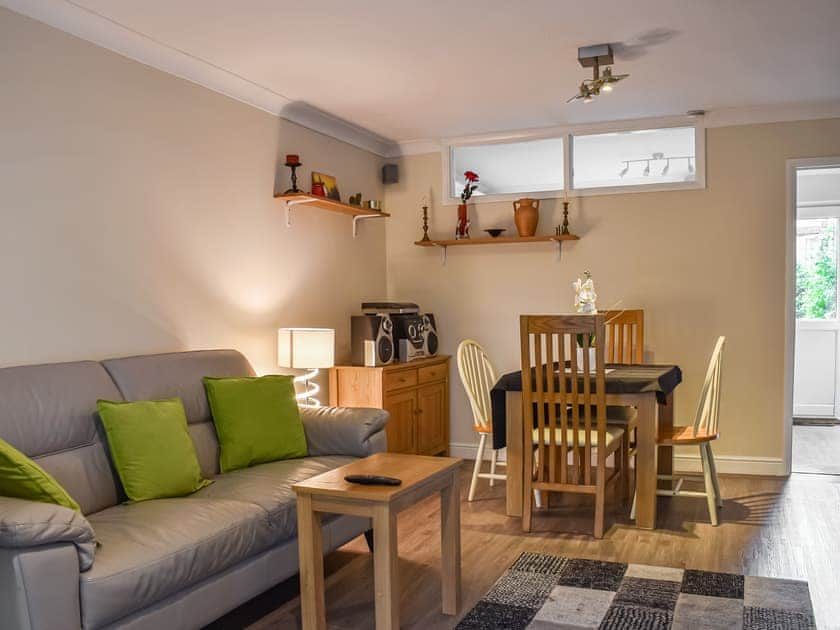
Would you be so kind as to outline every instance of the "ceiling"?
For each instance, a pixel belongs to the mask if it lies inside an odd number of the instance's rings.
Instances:
[[[131,30],[131,36],[190,61],[179,74],[203,83],[199,64],[248,88],[282,100],[285,106],[309,105],[391,141],[430,139],[496,131],[680,114],[692,109],[719,109],[832,101],[840,98],[840,1],[836,0],[626,0],[601,0],[596,3],[560,0],[425,0],[421,2],[374,0],[299,2],[268,0],[82,0],[41,0],[41,17],[73,9],[93,20],[81,36],[108,44],[104,30]],[[565,102],[589,73],[576,61],[577,47],[611,41],[616,52],[615,71],[632,76],[590,104]],[[24,2],[10,1],[5,5],[29,14]]]

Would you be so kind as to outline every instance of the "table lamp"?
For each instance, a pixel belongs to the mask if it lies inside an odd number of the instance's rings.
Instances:
[[[335,331],[331,329],[317,328],[279,328],[278,333],[278,365],[282,367],[307,370],[305,374],[295,377],[295,382],[305,382],[305,391],[295,395],[299,403],[317,407],[322,405],[316,397],[321,388],[311,380],[319,374],[319,369],[333,367],[334,360]]]

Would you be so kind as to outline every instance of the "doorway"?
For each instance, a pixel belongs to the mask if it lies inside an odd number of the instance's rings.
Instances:
[[[840,475],[840,384],[840,309],[838,305],[838,266],[840,262],[840,163],[829,161],[825,164],[798,167],[795,173],[795,259],[794,285],[795,339],[793,387],[792,472]]]

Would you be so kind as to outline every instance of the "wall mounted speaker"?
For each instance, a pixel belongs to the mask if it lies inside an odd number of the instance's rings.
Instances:
[[[389,184],[398,183],[399,179],[398,174],[398,164],[385,164],[382,168],[382,182],[385,184]]]

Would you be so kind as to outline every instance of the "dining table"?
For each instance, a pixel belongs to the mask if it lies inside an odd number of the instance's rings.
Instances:
[[[677,365],[623,364],[605,364],[605,397],[607,406],[627,406],[636,408],[635,470],[636,476],[636,527],[653,530],[656,526],[656,489],[665,482],[658,481],[658,475],[672,475],[673,448],[669,446],[657,446],[657,437],[661,429],[673,426],[674,412],[674,391],[682,380],[682,372]],[[522,408],[522,372],[516,371],[502,375],[491,391],[493,449],[506,448],[507,471],[506,494],[506,512],[508,516],[522,516],[524,498],[523,485],[524,474],[523,453],[525,437]]]

